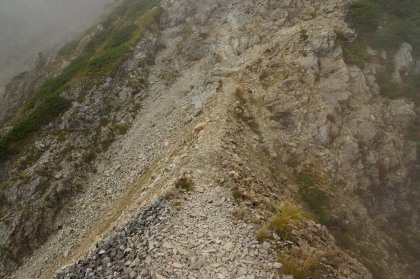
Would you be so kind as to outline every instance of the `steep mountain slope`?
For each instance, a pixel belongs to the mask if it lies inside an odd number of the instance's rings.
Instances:
[[[69,109],[26,141],[27,149],[9,154],[2,167],[10,174],[18,173],[5,187],[3,196],[9,207],[2,216],[3,267],[12,269],[22,265],[10,278],[229,278],[315,278],[416,278],[418,258],[408,252],[395,235],[394,218],[402,218],[417,230],[418,190],[411,173],[417,159],[416,145],[403,134],[415,119],[414,105],[404,100],[385,100],[380,95],[373,68],[346,65],[337,33],[349,40],[355,36],[344,20],[346,1],[264,1],[170,0],[145,6],[134,18],[124,13],[113,23],[119,28],[149,13],[153,15],[141,37],[135,37],[129,53],[114,68],[102,75],[94,75],[94,84],[73,79],[59,96],[72,101]],[[16,173],[16,167],[34,147],[41,155]],[[20,219],[15,213],[20,206],[17,199],[30,204]],[[105,42],[91,57],[95,57],[110,42]],[[45,164],[49,172],[34,171]],[[127,1],[127,3],[149,3],[154,1]]]

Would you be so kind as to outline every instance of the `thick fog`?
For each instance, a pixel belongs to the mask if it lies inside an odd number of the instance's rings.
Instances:
[[[41,51],[48,54],[56,50],[64,42],[70,39],[87,28],[102,14],[107,5],[116,1],[112,0],[0,0],[0,88],[13,76],[33,66],[37,53]]]

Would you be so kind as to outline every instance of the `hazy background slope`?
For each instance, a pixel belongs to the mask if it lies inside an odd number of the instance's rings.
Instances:
[[[115,1],[111,0],[4,0],[0,0],[0,94],[5,83],[15,75],[32,67],[38,52],[51,53],[63,42],[70,39],[91,25],[94,20],[101,14],[106,6]]]

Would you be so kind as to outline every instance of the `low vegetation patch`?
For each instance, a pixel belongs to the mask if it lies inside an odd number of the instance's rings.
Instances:
[[[19,150],[13,149],[13,144],[23,140],[31,134],[39,130],[40,127],[50,122],[62,112],[70,107],[71,103],[70,101],[63,98],[54,96],[46,99],[44,105],[40,108],[36,109],[17,123],[5,136],[0,139],[0,161],[4,161],[7,157],[9,155],[17,152]]]
[[[392,67],[386,70],[388,71],[378,72],[376,76],[376,80],[380,88],[380,94],[385,97],[389,99],[394,99],[405,98],[414,102],[418,107],[420,104],[420,96],[419,92],[420,88],[420,74],[410,75],[406,77],[403,77],[403,82],[400,83],[393,79],[391,71],[393,70]]]
[[[88,152],[83,156],[83,160],[85,163],[89,163],[96,159],[97,156],[95,151],[92,150]]]
[[[58,50],[57,54],[61,56],[66,56],[72,54],[77,48],[80,42],[79,40],[72,40],[65,44],[63,47]]]
[[[88,67],[89,74],[101,74],[99,75],[105,74],[113,70],[125,56],[128,52],[128,48],[123,46],[120,46],[107,49],[97,56],[92,59]]]
[[[2,218],[7,214],[10,209],[10,205],[3,193],[0,193],[0,218]],[[4,185],[0,185],[0,190],[2,190],[3,186]]]
[[[355,235],[349,231],[336,231],[338,232],[333,232],[333,234],[337,244],[349,253],[349,254],[354,256],[356,252],[357,244],[355,239]]]
[[[259,229],[256,233],[256,237],[259,242],[263,242],[267,239],[271,239],[274,233],[280,237],[284,240],[295,241],[292,231],[299,228],[300,224],[306,219],[306,217],[302,208],[292,201],[287,201],[283,202],[281,206],[274,208],[273,216],[269,219],[265,227]]]
[[[235,109],[235,113],[236,117],[242,121],[258,136],[260,141],[262,140],[262,135],[260,127],[254,115],[253,115],[248,102],[245,95],[245,89],[241,87],[237,87],[234,93],[236,98],[238,99],[239,103]]]
[[[372,251],[374,251],[375,250],[370,247],[366,245],[359,245],[358,249],[359,249],[357,258],[370,272],[373,276],[373,278],[377,279],[386,278],[386,272],[384,267],[383,267],[378,259],[378,255]]]
[[[412,229],[408,228],[404,229],[403,228],[403,232],[399,237],[399,241],[410,253],[414,258],[420,259],[420,231],[416,231]]]
[[[367,57],[365,52],[367,44],[378,49],[385,49],[392,55],[399,47],[402,42],[407,42],[412,45],[416,52],[420,54],[420,2],[409,0],[396,1],[392,0],[359,1],[351,2],[347,7],[347,13],[346,18],[351,27],[355,29],[358,35],[356,39],[353,43],[342,41],[344,54],[348,62],[359,62]]]
[[[363,69],[366,61],[368,57],[367,47],[365,41],[360,37],[358,37],[353,41],[350,44],[345,37],[340,31],[336,31],[336,35],[338,41],[342,47],[344,59],[346,63],[352,65],[356,65]]]
[[[300,162],[298,159],[299,158],[294,157],[290,157],[286,162],[286,165],[290,167],[291,168],[295,168],[299,166]]]
[[[236,219],[240,220],[244,219],[246,214],[246,210],[242,209],[236,209],[238,210],[234,210],[232,213],[232,214]]]
[[[270,238],[271,237],[270,232],[268,229],[263,228],[263,229],[258,230],[256,235],[257,241],[261,243],[265,241],[265,240]]]
[[[138,26],[134,24],[130,24],[116,30],[107,45],[107,47],[112,48],[120,46],[124,44],[131,39],[132,36],[135,31],[138,27]]]
[[[277,209],[277,211],[274,215],[269,221],[268,228],[273,231],[278,235],[284,240],[293,240],[293,236],[291,232],[293,229],[297,228],[297,226],[304,218],[304,214],[301,208],[295,204],[291,202],[285,202],[281,207]]]
[[[319,264],[319,258],[316,254],[306,255],[298,248],[294,248],[286,255],[281,255],[279,260],[282,264],[282,268],[281,270],[283,274],[293,275],[293,278],[296,279],[319,278],[320,277],[316,277],[316,271]]]
[[[331,216],[328,212],[331,206],[329,197],[326,191],[321,188],[328,184],[328,179],[317,171],[315,168],[308,166],[303,168],[303,170],[296,175],[300,188],[300,193],[302,198],[308,205],[311,210],[317,217],[322,224],[328,225],[331,220]]]
[[[242,191],[238,189],[234,189],[232,192],[233,197],[237,204],[238,202],[238,204],[242,201],[246,199],[247,199],[247,197]]]
[[[129,125],[127,124],[116,124],[115,127],[119,134],[122,135],[126,134],[129,128]]]
[[[185,191],[189,192],[193,191],[194,187],[193,186],[193,182],[191,176],[185,173],[176,181],[175,186],[177,189],[181,189]]]
[[[307,35],[307,30],[305,29],[301,29],[300,32],[300,38],[305,41],[309,38],[308,33]]]

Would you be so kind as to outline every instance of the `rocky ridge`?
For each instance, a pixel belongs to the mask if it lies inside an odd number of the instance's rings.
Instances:
[[[209,187],[197,190],[204,192],[189,196],[182,200],[179,212],[172,210],[173,204],[166,205],[159,209],[160,214],[149,209],[144,209],[143,226],[141,221],[137,225],[130,224],[109,241],[107,241],[92,252],[92,256],[61,272],[56,278],[89,277],[95,277],[100,276],[112,278],[228,278],[232,277],[247,278],[278,278],[276,270],[282,266],[277,262],[274,251],[267,250],[269,243],[260,244],[253,236],[253,225],[236,223],[232,217],[231,209],[233,201],[229,198],[225,198],[228,192],[219,186],[209,185]]]

